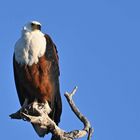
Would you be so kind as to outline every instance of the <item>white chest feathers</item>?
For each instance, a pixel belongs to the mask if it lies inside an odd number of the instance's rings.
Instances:
[[[27,32],[27,31],[23,33],[20,39],[16,42],[15,47],[15,51],[14,49],[15,54],[15,58],[18,63],[21,64],[25,64],[30,66],[35,63],[36,64],[38,63],[39,57],[43,56],[45,52],[46,48],[46,40],[43,33],[41,31],[35,30],[37,31]]]

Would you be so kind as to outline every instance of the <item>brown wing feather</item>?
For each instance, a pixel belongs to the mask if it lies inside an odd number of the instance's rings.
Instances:
[[[55,88],[55,94],[54,107],[52,113],[53,111],[52,117],[56,123],[57,124],[59,123],[62,110],[62,105],[60,93],[59,86],[59,77],[60,73],[59,68],[59,57],[58,57],[56,45],[54,44],[52,40],[49,36],[49,35],[46,34],[45,36],[47,43],[46,52],[47,60],[50,60],[52,65],[51,76],[55,84],[56,85],[54,86],[58,88]]]
[[[25,94],[26,92],[24,88],[23,87],[21,82],[23,80],[19,78],[22,78],[18,75],[20,75],[20,70],[19,66],[20,68],[19,63],[18,65],[15,59],[15,55],[13,55],[13,64],[14,76],[16,88],[18,96],[21,106],[23,105],[25,98],[24,92]]]
[[[46,100],[49,102],[50,106],[52,109],[50,116],[56,123],[57,125],[60,121],[60,118],[62,110],[62,106],[60,94],[59,85],[59,74],[60,74],[59,70],[58,57],[56,47],[52,40],[51,39],[48,35],[45,35],[46,41],[47,41],[46,52],[43,56],[39,58],[39,62],[37,64],[33,64],[32,66],[25,65],[21,65],[16,62],[15,57],[13,59],[14,76],[15,80],[16,87],[20,103],[22,105],[26,97],[29,101],[29,103],[33,102],[35,100],[33,99],[38,99],[39,102],[43,102]],[[40,136],[42,135],[43,137],[44,133],[44,131]]]

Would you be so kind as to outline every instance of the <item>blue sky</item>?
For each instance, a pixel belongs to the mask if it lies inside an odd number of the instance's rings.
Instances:
[[[0,55],[0,99],[1,97],[0,105],[1,109],[0,110],[0,136],[2,140],[10,140],[8,139],[21,140],[42,140],[35,133],[33,129],[29,123],[21,121],[11,120],[8,115],[20,108],[14,84],[12,62],[12,58],[15,42],[20,36],[20,32],[23,25],[30,20],[37,20],[41,22],[43,27],[43,32],[48,33],[52,38],[56,44],[58,49],[60,60],[60,66],[61,74],[60,78],[61,88],[61,93],[63,101],[63,112],[60,126],[65,130],[69,130],[82,128],[82,124],[75,116],[70,109],[63,95],[64,95],[65,91],[71,91],[76,84],[79,88],[74,98],[75,102],[81,111],[90,121],[95,130],[94,134],[92,139],[97,140],[140,140],[140,93],[140,44],[140,0],[119,0],[115,1],[107,0],[75,0],[67,1],[63,0],[57,1],[51,0],[53,1],[43,0],[39,1],[27,0],[21,1],[15,0],[11,1],[5,0],[0,2]],[[82,138],[81,140],[86,140],[86,138]]]

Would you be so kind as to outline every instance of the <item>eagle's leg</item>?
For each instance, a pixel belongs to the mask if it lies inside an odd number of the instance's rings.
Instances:
[[[28,99],[26,97],[25,100],[21,108],[21,109],[27,107],[28,103]]]
[[[24,102],[19,111],[20,115],[24,112],[27,113],[28,113],[27,109],[26,108],[28,105],[28,100],[29,99],[25,98]]]

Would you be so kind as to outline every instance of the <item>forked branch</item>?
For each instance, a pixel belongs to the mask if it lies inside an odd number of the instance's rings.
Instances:
[[[83,137],[87,134],[88,134],[88,136],[87,140],[90,140],[92,136],[93,132],[93,128],[92,128],[90,123],[86,117],[82,114],[76,106],[72,98],[75,93],[76,93],[77,89],[77,87],[75,87],[71,93],[66,92],[65,95],[66,98],[72,110],[75,114],[80,120],[84,125],[84,128],[81,130],[74,130],[70,132],[66,132],[57,126],[53,120],[51,120],[51,119],[46,112],[46,107],[48,110],[48,103],[44,104],[39,103],[35,102],[29,105],[25,106],[15,113],[14,113],[9,116],[13,119],[22,119],[32,123],[40,125],[41,128],[48,130],[59,140],[72,140],[77,139]]]

